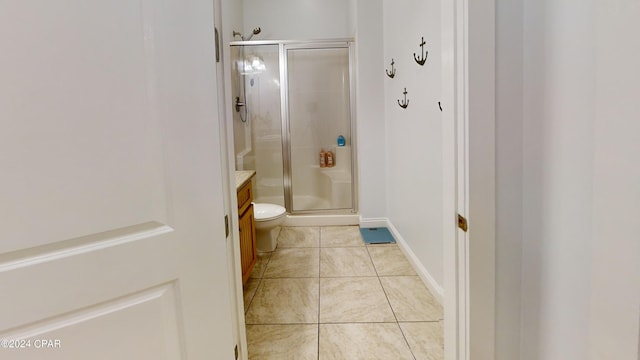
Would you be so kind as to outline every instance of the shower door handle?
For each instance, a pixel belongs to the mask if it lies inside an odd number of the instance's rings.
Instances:
[[[241,107],[244,106],[245,106],[245,102],[240,101],[240,99],[241,98],[237,97],[235,99],[235,108],[236,112],[239,112]]]

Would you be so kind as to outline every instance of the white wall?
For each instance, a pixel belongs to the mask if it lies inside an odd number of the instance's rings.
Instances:
[[[352,18],[350,11],[351,6],[349,1],[341,0],[325,0],[321,1],[313,0],[243,0],[244,8],[244,21],[245,27],[242,32],[245,36],[249,35],[254,28],[261,27],[263,31],[254,39],[288,39],[299,40],[333,38],[345,38],[353,35]]]
[[[593,80],[594,60],[591,46],[594,37],[592,11],[589,6],[576,7],[571,0],[549,0],[545,1],[525,1],[524,24],[524,180],[523,184],[524,220],[522,287],[522,359],[586,359],[586,340],[587,336],[591,262],[590,257],[593,190],[593,110],[594,92]]]
[[[611,0],[601,0],[596,2],[594,21],[595,37],[592,41],[595,46],[595,66],[592,77],[595,81],[593,140],[594,146],[593,173],[593,227],[590,259],[591,263],[589,310],[589,359],[639,359],[640,279],[640,185],[640,91],[640,24],[640,5],[637,1]]]
[[[638,42],[640,7],[625,0],[579,3],[568,0],[524,0],[522,4],[498,0],[497,101],[497,143],[498,207],[496,339],[496,359],[638,359],[640,292],[640,252],[638,240],[640,208],[640,171],[636,157],[640,152],[638,113],[640,46]],[[518,117],[520,80],[523,85],[522,119]],[[518,40],[522,31],[523,57],[519,57]],[[520,349],[514,344],[520,320]],[[520,317],[517,313],[518,287],[521,291]],[[517,22],[521,10],[523,18],[522,30]],[[520,58],[522,62],[522,81],[518,75]],[[522,245],[518,232],[519,220],[522,228]],[[522,166],[516,162],[521,150]],[[515,278],[519,272],[521,276],[521,286]],[[522,148],[516,143],[522,137]]]
[[[384,56],[384,67],[379,68],[376,76],[384,78],[385,91],[384,96],[386,138],[387,148],[386,152],[387,216],[433,279],[442,287],[443,282],[442,201],[442,138],[441,113],[437,104],[441,99],[440,5],[438,0],[421,1],[413,0],[392,1],[388,0],[383,2]],[[413,54],[421,55],[420,42],[422,37],[426,40],[425,50],[429,51],[427,62],[422,67],[415,62]],[[391,58],[395,59],[396,75],[392,80],[383,73],[385,68],[390,69]],[[407,89],[408,108],[402,109],[396,100],[404,100],[403,89]]]
[[[496,295],[495,299],[496,317],[496,360],[509,360],[518,359],[520,355],[520,335],[522,242],[523,154],[522,135],[523,99],[523,0],[497,0],[496,5],[496,180],[497,185],[496,208]]]
[[[349,30],[351,35],[349,36],[355,36],[355,35],[357,31],[357,22],[358,4],[358,0],[349,0],[349,21],[348,19]]]
[[[387,148],[385,137],[384,99],[384,76],[382,72],[384,65],[383,55],[382,0],[357,0],[356,69],[356,100],[357,142],[359,189],[359,211],[362,219],[369,219],[386,217],[387,210],[386,179],[386,171],[385,155]]]
[[[468,111],[466,124],[468,136],[467,143],[467,183],[468,189],[466,210],[469,217],[469,231],[467,239],[469,303],[468,307],[469,339],[469,352],[473,360],[493,360],[495,353],[495,299],[496,211],[496,163],[495,81],[496,77],[495,64],[495,20],[495,1],[491,0],[469,1],[467,11],[469,15],[468,28],[468,52],[467,57],[468,85],[467,91]]]

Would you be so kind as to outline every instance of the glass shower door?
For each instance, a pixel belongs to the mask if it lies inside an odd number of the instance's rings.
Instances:
[[[347,43],[343,46],[330,46],[318,47],[290,46],[285,47],[287,86],[287,109],[289,141],[289,204],[292,212],[345,209],[353,209],[351,133],[350,50]]]

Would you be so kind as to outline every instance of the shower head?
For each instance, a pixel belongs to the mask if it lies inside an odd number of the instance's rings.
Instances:
[[[247,37],[243,36],[242,33],[235,31],[233,31],[233,35],[234,37],[238,36],[244,41],[249,41],[254,35],[258,35],[261,31],[261,29],[262,28],[258,27],[254,29],[253,28],[252,34],[251,34]]]

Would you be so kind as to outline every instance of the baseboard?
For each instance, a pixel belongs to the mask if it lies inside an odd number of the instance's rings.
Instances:
[[[361,217],[360,219],[360,223],[359,224],[361,228],[369,228],[382,227],[386,227],[388,223],[388,219],[386,218],[366,218],[366,219]]]
[[[379,227],[387,227],[393,236],[400,249],[406,256],[416,272],[433,295],[440,304],[443,304],[444,290],[433,278],[427,270],[422,264],[397,229],[396,229],[388,218],[378,218],[362,219],[360,221],[360,226],[364,228]]]
[[[359,216],[355,214],[351,215],[288,215],[282,226],[290,226],[294,227],[299,226],[333,226],[354,225],[358,225],[359,221]]]

